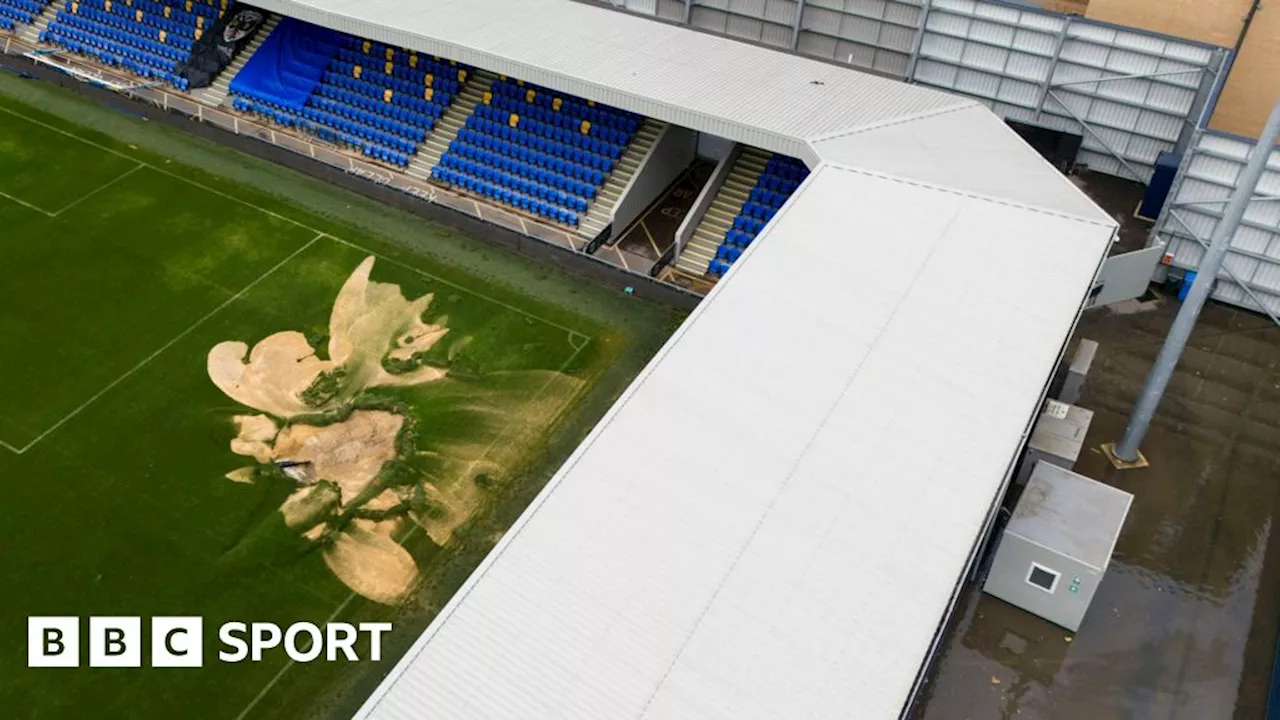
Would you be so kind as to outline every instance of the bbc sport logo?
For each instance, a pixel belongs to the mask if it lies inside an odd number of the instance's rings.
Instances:
[[[368,636],[368,661],[380,661],[382,636],[392,630],[392,623],[365,622],[356,625],[332,621],[322,627],[309,622],[294,623],[285,629],[274,623],[227,622],[220,626],[218,660],[225,663],[261,662],[269,649],[281,648],[293,662],[308,663],[323,658],[327,662],[360,660],[358,646],[362,633]],[[143,618],[127,616],[96,616],[87,618],[88,667],[136,668],[143,667]],[[150,645],[149,666],[157,668],[198,668],[204,665],[204,621],[198,616],[158,616],[150,618],[149,629]],[[81,665],[81,618],[74,616],[28,616],[28,668],[73,668]]]

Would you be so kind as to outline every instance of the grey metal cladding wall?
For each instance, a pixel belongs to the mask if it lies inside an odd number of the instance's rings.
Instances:
[[[685,15],[685,11],[686,5],[684,0],[657,0],[656,7],[656,16],[662,19],[677,22],[683,22]]]
[[[921,21],[923,0],[807,0],[803,9],[796,49],[802,53],[875,71],[902,79],[907,75],[912,51]]]
[[[1210,131],[1200,134],[1187,153],[1174,184],[1169,201],[1157,224],[1156,238],[1166,244],[1166,259],[1175,267],[1193,271],[1199,267],[1208,241],[1221,218],[1225,202],[1234,188],[1254,140]],[[1273,151],[1257,189],[1257,196],[1248,206],[1240,227],[1234,237],[1213,295],[1216,299],[1253,310],[1263,310],[1280,317],[1280,199],[1280,150]]]
[[[637,14],[655,17],[665,20],[683,23],[685,16],[685,0],[600,0],[602,3]]]
[[[1099,171],[1148,182],[1158,152],[1175,150],[1188,139],[1221,68],[1223,49],[1030,8],[973,0],[934,0],[929,8],[913,81],[981,99],[1001,116],[1084,135],[1080,160]]]
[[[773,47],[788,49],[792,47],[796,14],[799,3],[795,0],[694,0],[690,12],[690,24],[695,27],[717,33]]]

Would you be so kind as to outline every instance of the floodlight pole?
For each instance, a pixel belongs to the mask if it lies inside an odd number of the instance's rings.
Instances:
[[[1280,134],[1280,99],[1275,105],[1257,142],[1249,154],[1246,166],[1241,173],[1235,188],[1210,239],[1210,243],[1189,291],[1178,312],[1146,381],[1121,439],[1111,452],[1118,464],[1140,463],[1138,448],[1145,436],[1199,315],[1212,289],[1233,237],[1254,194],[1260,178]]]

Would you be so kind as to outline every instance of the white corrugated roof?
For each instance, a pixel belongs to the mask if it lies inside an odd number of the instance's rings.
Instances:
[[[816,152],[823,158],[889,174],[958,189],[992,198],[1010,201],[1110,223],[1115,222],[1086,195],[1066,179],[985,105],[973,105],[864,129],[846,131],[810,141]]]
[[[620,400],[368,701],[359,716],[376,720],[545,720],[890,718],[902,711],[942,624],[1115,227],[1114,222],[975,101],[567,0],[258,0],[261,7],[358,35],[447,57],[807,161],[816,172]]]
[[[893,718],[902,710],[995,503],[1114,230],[1114,226],[824,163],[640,376],[401,661],[357,716],[379,720],[540,720]]]
[[[641,113],[646,116],[802,158],[805,138],[943,109],[977,104],[974,100],[875,76],[843,67],[568,0],[286,0],[261,0],[257,6],[353,34],[445,57]]]

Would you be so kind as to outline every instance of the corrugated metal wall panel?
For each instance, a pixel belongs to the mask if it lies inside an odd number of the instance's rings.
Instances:
[[[657,5],[657,16],[662,19],[672,21],[682,22],[684,20],[685,4],[682,0],[658,0]]]
[[[1080,161],[1101,172],[1148,182],[1158,152],[1182,150],[1218,77],[1225,49],[995,0],[932,0],[920,33],[924,0],[807,0],[801,9],[797,0],[693,0],[691,24],[702,29],[776,47],[790,47],[794,38],[796,52],[901,78],[913,71],[911,81],[975,97],[1010,118],[1084,136]],[[651,0],[621,0],[628,9]],[[911,52],[918,48],[913,68]]]
[[[987,100],[993,107],[1012,106],[1042,111],[1029,113],[1018,111],[1005,116],[1084,136],[1081,160],[1097,170],[1147,183],[1159,151],[1176,151],[1199,119],[1202,103],[1215,80],[1222,54],[1216,49],[1187,41],[1117,28],[1075,17],[1071,18],[1034,9],[981,0],[937,0],[930,6],[913,81]],[[955,65],[955,73],[942,72],[941,64]],[[1186,74],[1131,77],[1182,71]]]
[[[1165,245],[1166,256],[1173,267],[1189,270],[1197,270],[1204,256],[1204,248],[1192,238],[1194,234],[1207,243],[1221,218],[1225,203],[1203,204],[1207,201],[1224,201],[1230,196],[1253,142],[1247,139],[1206,131],[1199,135],[1180,168],[1168,205],[1158,221],[1154,237]],[[1255,200],[1247,208],[1241,226],[1234,236],[1213,294],[1216,299],[1253,310],[1261,309],[1245,289],[1251,290],[1272,313],[1280,315],[1280,202]],[[1280,195],[1280,151],[1273,151],[1256,192],[1263,195]]]

